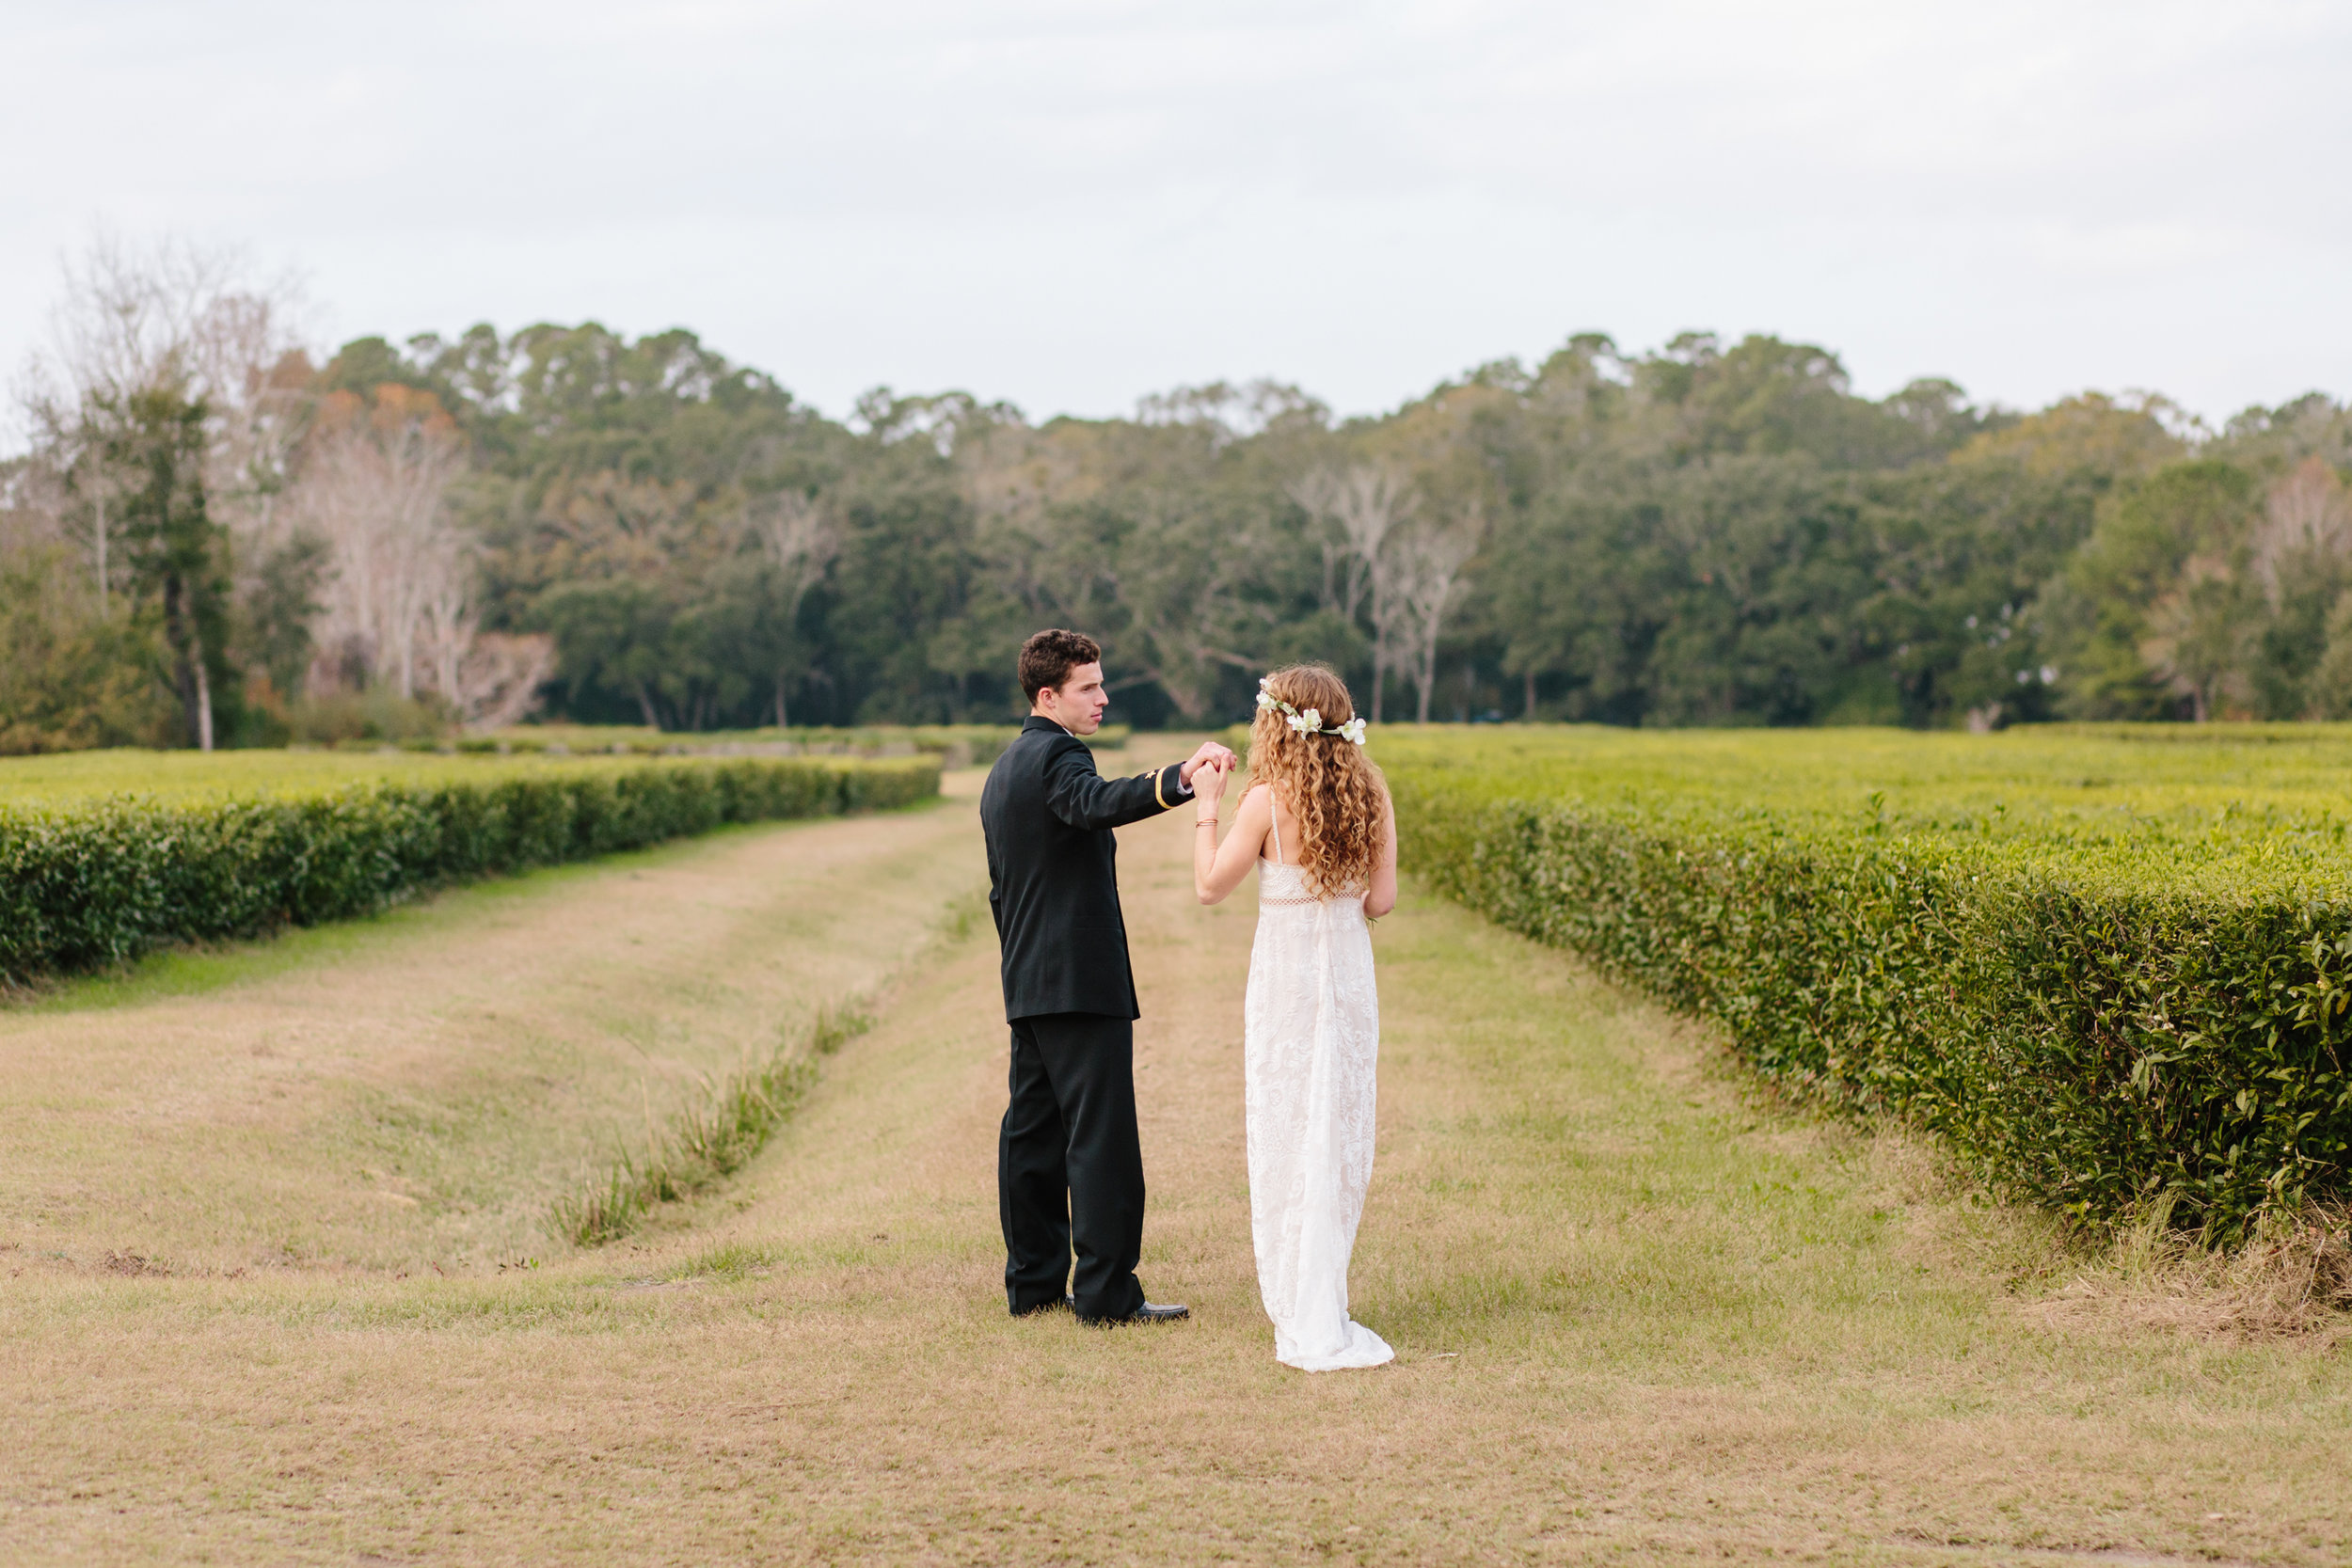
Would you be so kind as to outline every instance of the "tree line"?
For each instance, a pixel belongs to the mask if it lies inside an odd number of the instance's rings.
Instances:
[[[1822,347],[1692,333],[1645,352],[1580,334],[1537,365],[1495,361],[1381,416],[1343,419],[1291,386],[1213,384],[1144,399],[1132,419],[1030,420],[1009,404],[875,389],[836,420],[680,330],[630,339],[591,324],[355,341],[324,355],[298,340],[282,300],[194,252],[99,247],[70,276],[46,371],[19,389],[28,440],[0,470],[0,749],[257,743],[547,716],[693,730],[771,724],[1003,720],[1018,710],[1011,653],[1035,626],[1069,624],[1100,636],[1119,715],[1144,727],[1241,718],[1267,665],[1310,657],[1338,665],[1381,721],[1507,717],[1647,725],[1875,723],[1988,727],[2055,718],[2352,718],[2352,409],[2317,392],[2208,428],[2158,396],[2080,394],[2031,414],[1979,405],[1941,379],[1867,400]]]

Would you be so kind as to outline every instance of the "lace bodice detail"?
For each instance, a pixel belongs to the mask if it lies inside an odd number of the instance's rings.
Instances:
[[[1261,859],[1257,863],[1260,879],[1260,908],[1322,904],[1354,903],[1359,914],[1365,891],[1360,888],[1319,897],[1311,888],[1303,867],[1284,862],[1279,816],[1269,824],[1274,859]]]
[[[1303,906],[1327,902],[1311,891],[1304,870],[1297,866],[1262,860],[1257,863],[1260,877],[1259,898],[1260,908]],[[1354,899],[1360,908],[1361,895],[1357,894]]]

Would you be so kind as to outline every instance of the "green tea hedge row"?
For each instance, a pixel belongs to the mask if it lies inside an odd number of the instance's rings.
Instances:
[[[795,754],[888,757],[914,752],[938,754],[948,768],[991,766],[1021,733],[1019,724],[888,725],[666,733],[632,726],[532,724],[450,741],[436,736],[416,737],[400,743],[404,750],[513,754]],[[1120,749],[1128,742],[1129,725],[1105,725],[1086,739],[1095,751]],[[362,740],[341,744],[350,750],[376,750],[378,742]]]
[[[629,849],[737,822],[824,816],[902,805],[938,794],[940,767],[936,757],[870,762],[820,759],[660,760],[502,773],[484,763],[487,778],[359,784],[294,800],[242,799],[179,806],[124,798],[59,809],[0,809],[0,977],[12,981],[106,965],[167,942],[242,937],[287,924],[308,925],[372,912],[421,889]]]
[[[2095,1222],[2158,1211],[2217,1240],[2236,1236],[2263,1210],[2352,1195],[2352,900],[2256,884],[2228,895],[2052,873],[2008,846],[1928,834],[1888,838],[1865,826],[1835,833],[1758,809],[1681,808],[1636,800],[1497,800],[1473,776],[1392,768],[1406,862],[1444,892],[1535,940],[1574,948],[1671,1004],[1721,1022],[1740,1053],[1766,1076],[1851,1106],[1890,1109],[1943,1135],[1987,1179]]]

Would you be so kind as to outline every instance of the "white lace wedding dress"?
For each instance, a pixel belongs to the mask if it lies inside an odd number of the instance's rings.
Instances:
[[[1275,1327],[1278,1360],[1307,1371],[1372,1367],[1393,1359],[1392,1348],[1348,1315],[1347,1271],[1374,1161],[1378,1008],[1370,937],[1360,894],[1316,899],[1296,865],[1283,863],[1279,825],[1273,832],[1274,862],[1260,861],[1260,907],[1246,999],[1246,1106],[1253,1235],[1262,1298]]]

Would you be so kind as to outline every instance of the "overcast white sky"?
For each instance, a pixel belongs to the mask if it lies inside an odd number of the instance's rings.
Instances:
[[[2158,388],[2211,417],[2316,388],[2352,393],[2352,5],[2251,0],[1549,3],[1324,4],[1312,0],[627,5],[596,0],[337,5],[0,0],[0,133],[8,182],[0,215],[0,366],[13,369],[39,341],[61,260],[101,223],[128,237],[183,234],[303,277],[321,340],[592,317],[632,334],[682,324],[837,415],[869,385],[1009,397],[1032,414],[1126,412],[1144,392],[1223,377],[1294,380],[1348,413],[1391,405],[1482,359],[1540,356],[1579,329],[1646,348],[1685,328],[1774,332],[1832,346],[1874,396],[1923,373],[1951,375],[1978,397],[2030,406],[2078,388]]]

